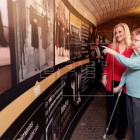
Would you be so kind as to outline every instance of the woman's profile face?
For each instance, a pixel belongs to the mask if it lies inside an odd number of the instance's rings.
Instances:
[[[140,47],[140,35],[136,35],[136,36],[132,43],[132,49],[136,49],[134,50],[138,51]]]
[[[125,32],[123,27],[119,26],[115,29],[115,37],[118,42],[120,42],[124,40],[125,40]]]
[[[131,41],[133,41],[135,39],[136,35],[136,31],[132,31],[131,36]]]

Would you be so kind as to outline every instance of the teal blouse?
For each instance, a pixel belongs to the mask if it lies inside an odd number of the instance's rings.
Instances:
[[[126,93],[130,96],[138,98],[140,98],[140,53],[139,55],[135,55],[135,53],[132,53],[131,57],[130,58],[126,58],[126,57],[118,53],[114,55],[117,60],[128,69],[123,73],[123,74],[121,78],[120,84],[122,87],[125,83],[126,85]]]

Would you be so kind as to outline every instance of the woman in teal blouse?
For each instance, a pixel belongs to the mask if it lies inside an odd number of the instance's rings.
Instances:
[[[105,47],[104,47],[105,49],[103,51],[105,54],[108,53],[112,54],[119,62],[127,68],[127,69],[122,75],[120,83],[118,87],[114,88],[114,92],[116,93],[120,91],[122,87],[126,84],[126,92],[127,96],[126,97],[127,113],[128,121],[130,136],[132,140],[139,140],[140,138],[140,31],[136,33],[138,34],[137,35],[134,40],[132,44],[133,45],[132,48],[134,51],[134,52],[129,59],[124,56],[109,48]]]

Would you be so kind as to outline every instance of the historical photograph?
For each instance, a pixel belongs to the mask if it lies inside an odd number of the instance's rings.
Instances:
[[[69,24],[69,11],[62,1],[63,0],[56,0],[55,3],[55,63],[56,65],[63,62],[70,60],[70,41]]]
[[[78,105],[81,101],[81,96],[80,98],[81,90],[81,75],[80,70],[78,73],[76,72],[71,75],[71,90],[72,88],[71,92],[72,90],[73,99],[73,103],[74,105]]]
[[[81,20],[76,17],[76,16],[71,13],[70,14],[70,52],[71,60],[78,58],[81,58],[82,57],[81,50],[82,46],[81,45],[81,28],[82,24]]]
[[[60,108],[57,108],[57,109],[54,113],[52,117],[52,118],[48,124],[46,128],[46,140],[60,140]]]
[[[53,28],[54,24],[54,0],[13,0],[14,21],[15,43],[17,71],[17,77],[18,77],[17,81],[20,82],[33,76],[53,66],[54,66],[54,38],[53,34],[54,30]]]

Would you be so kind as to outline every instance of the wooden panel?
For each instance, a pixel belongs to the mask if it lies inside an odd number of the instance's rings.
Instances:
[[[98,32],[112,32],[114,27],[119,23],[122,22],[126,23],[129,27],[131,31],[133,28],[140,28],[140,23],[139,25],[140,21],[140,17],[136,17],[138,18],[121,18],[114,20],[112,20],[108,22],[102,24],[98,26]]]
[[[123,1],[117,0],[88,0],[84,1],[86,0],[80,0],[82,1],[84,5],[86,5],[96,18],[97,20],[97,25],[101,25],[100,24],[108,21],[114,19],[122,17],[127,17],[125,16],[129,17],[132,16],[134,17],[139,15],[140,13],[139,6],[140,8],[140,0],[121,0]],[[96,10],[97,12],[95,12]],[[96,13],[98,12],[98,14]],[[95,10],[92,10],[93,9]]]

